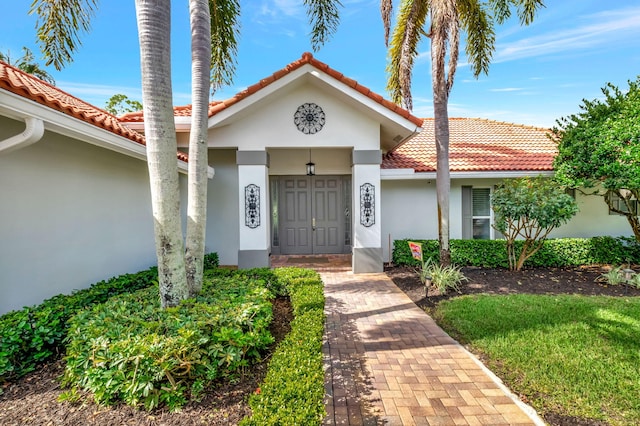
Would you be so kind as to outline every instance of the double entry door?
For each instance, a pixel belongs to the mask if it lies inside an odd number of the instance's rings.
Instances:
[[[278,179],[279,194],[278,207],[278,226],[280,254],[330,254],[348,253],[351,247],[350,234],[350,176],[285,176]]]

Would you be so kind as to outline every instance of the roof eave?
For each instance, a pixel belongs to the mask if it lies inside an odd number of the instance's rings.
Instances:
[[[127,138],[74,117],[68,115],[3,89],[0,89],[0,113],[10,118],[22,120],[26,117],[37,117],[45,122],[43,127],[47,130],[134,158],[146,161],[146,147]],[[188,173],[188,164],[177,158],[178,168],[181,173]]]
[[[373,99],[359,90],[357,83],[354,88],[311,64],[309,62],[264,86],[235,102],[231,99],[220,104],[219,111],[209,118],[209,128],[224,126],[253,105],[273,94],[306,79],[312,84],[331,89],[345,100],[353,100],[356,107],[364,107],[365,112],[380,122],[383,147],[385,151],[390,149],[410,137],[418,133],[422,128],[416,123],[417,119],[402,109],[403,114],[399,114]],[[380,95],[371,95],[381,99]],[[225,102],[232,103],[224,107]]]
[[[500,179],[526,177],[532,177],[541,176],[550,177],[554,176],[554,171],[550,170],[525,170],[495,171],[488,170],[486,171],[453,171],[450,173],[451,179]],[[413,169],[409,168],[401,168],[399,169],[381,169],[381,180],[436,180],[436,172],[417,172]]]

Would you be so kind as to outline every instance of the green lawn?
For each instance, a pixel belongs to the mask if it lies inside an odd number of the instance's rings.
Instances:
[[[463,343],[470,345],[475,352],[486,356],[488,365],[515,393],[524,395],[540,414],[551,411],[565,415],[605,420],[613,425],[640,425],[640,298],[517,295],[501,296],[477,295],[456,298],[440,303],[434,316],[444,329]]]

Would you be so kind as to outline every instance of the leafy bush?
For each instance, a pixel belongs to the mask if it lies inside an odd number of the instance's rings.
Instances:
[[[495,223],[494,227],[504,235],[506,242],[510,270],[521,270],[525,261],[531,257],[543,247],[545,241],[552,230],[567,222],[579,211],[574,199],[564,192],[564,188],[551,179],[540,176],[535,178],[525,177],[504,180],[494,192],[491,198],[491,205],[495,214]],[[522,240],[517,250],[514,242],[518,239]]]
[[[428,285],[433,285],[441,295],[445,295],[450,288],[460,294],[460,286],[463,281],[469,281],[467,279],[458,267],[450,265],[451,266],[442,266],[430,259],[425,261],[420,272],[420,278],[423,284]]]
[[[69,319],[80,310],[106,301],[113,296],[134,291],[151,286],[157,281],[157,268],[153,267],[147,270],[132,274],[126,274],[99,282],[86,289],[80,290],[68,295],[57,295],[36,306],[28,307],[0,316],[0,382],[16,378],[34,370],[38,364],[64,351],[61,347],[67,332]],[[204,256],[204,269],[210,270],[218,267],[218,253],[209,253]]]
[[[606,283],[612,285],[617,285],[624,284],[626,280],[625,281],[625,276],[621,266],[613,268],[607,272],[600,275],[599,279],[600,279]]]
[[[624,237],[608,237],[554,239],[546,240],[543,246],[537,253],[527,260],[526,265],[533,267],[551,267],[574,266],[589,264],[607,264],[640,263],[640,244],[632,238]],[[499,267],[508,268],[509,264],[507,254],[506,242],[502,240],[450,240],[452,263],[462,266]],[[407,265],[420,266],[420,262],[412,257],[408,245],[408,241],[422,242],[424,261],[430,259],[434,261],[438,259],[438,242],[434,240],[420,240],[412,239],[410,240],[395,240],[392,257],[394,263],[398,265]],[[523,241],[515,241],[516,248]]]
[[[212,252],[212,253],[205,254],[203,261],[203,266],[204,270],[210,270],[215,269],[219,267],[219,258],[217,253],[216,252]]]
[[[113,296],[151,286],[157,279],[157,271],[155,267],[135,274],[126,274],[97,283],[87,289],[80,290],[69,295],[58,295],[46,300],[38,306],[26,307],[21,310],[10,312],[0,317],[0,382],[21,376],[35,369],[38,363],[42,362],[61,352],[64,338],[67,332],[69,319],[77,312],[82,309],[107,300]]]
[[[260,392],[251,396],[249,403],[253,412],[252,416],[243,420],[240,424],[245,426],[282,425],[320,425],[325,415],[323,402],[324,392],[324,376],[322,362],[322,341],[324,321],[324,304],[323,285],[317,273],[309,270],[294,268],[279,268],[272,271],[287,288],[290,295],[295,317],[291,324],[291,331],[279,345],[272,357],[266,377],[260,387]]]
[[[272,315],[270,299],[274,296],[258,281],[237,272],[227,276],[207,277],[201,293],[194,299],[188,299],[175,308],[161,309],[156,288],[150,288],[112,298],[108,302],[78,313],[70,322],[65,372],[62,383],[72,389],[63,396],[72,399],[79,389],[91,392],[98,403],[111,404],[120,400],[130,405],[143,406],[149,410],[164,404],[173,410],[200,396],[201,391],[216,378],[228,376],[260,357],[260,352],[274,341],[268,329]]]

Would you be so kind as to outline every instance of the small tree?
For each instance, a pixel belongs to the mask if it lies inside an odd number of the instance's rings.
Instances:
[[[49,72],[40,66],[31,50],[26,47],[22,47],[23,55],[17,59],[13,60],[9,51],[5,52],[0,52],[0,61],[6,62],[8,64],[14,66],[22,71],[32,75],[52,85],[56,85],[54,78],[49,73]]]
[[[506,238],[509,263],[510,270],[520,271],[525,261],[539,251],[550,232],[568,221],[577,213],[578,209],[574,199],[563,190],[554,180],[542,177],[532,178],[506,179],[501,186],[494,191],[492,198],[492,206],[495,216],[495,223],[494,228],[503,234]],[[523,239],[523,244],[520,253],[516,253],[515,239]]]
[[[558,143],[558,154],[554,162],[557,177],[561,183],[573,188],[596,188],[590,194],[602,196],[610,211],[620,214],[626,217],[637,240],[640,241],[640,221],[638,217],[638,199],[640,199],[640,119],[640,76],[634,81],[630,81],[628,91],[622,91],[610,83],[603,88],[604,100],[583,101],[579,113],[562,119],[558,121],[558,128],[554,128],[552,139]]]
[[[105,105],[105,110],[110,113],[117,116],[129,112],[141,111],[143,107],[142,103],[136,100],[131,99],[127,96],[123,94],[115,94],[109,99]]]

